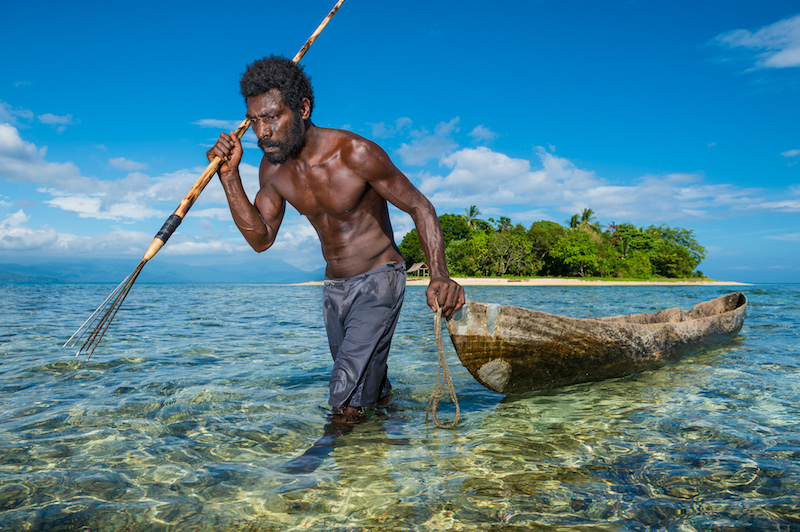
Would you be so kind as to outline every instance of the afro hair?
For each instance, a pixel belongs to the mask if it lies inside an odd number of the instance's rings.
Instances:
[[[271,56],[257,60],[248,65],[240,81],[241,94],[245,99],[265,93],[275,88],[279,89],[286,104],[295,113],[299,112],[303,98],[308,98],[313,112],[314,100],[313,91],[309,77],[304,72],[301,66],[282,56]]]

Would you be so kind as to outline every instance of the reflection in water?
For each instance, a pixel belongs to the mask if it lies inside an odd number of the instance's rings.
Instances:
[[[302,474],[313,473],[335,449],[338,441],[340,447],[347,442],[339,440],[342,436],[346,436],[358,428],[361,436],[358,440],[360,444],[375,445],[407,445],[410,440],[397,438],[379,437],[379,433],[384,433],[383,424],[390,419],[392,414],[396,414],[396,407],[391,404],[386,407],[374,407],[366,410],[364,418],[356,421],[349,420],[340,415],[329,414],[324,430],[324,434],[309,448],[300,456],[291,460],[277,469],[281,472],[291,474]]]
[[[391,408],[372,410],[364,423],[347,427],[333,422],[326,404],[330,357],[319,313],[320,291],[315,287],[187,285],[178,287],[146,284],[135,288],[103,345],[88,363],[58,349],[77,323],[108,292],[106,285],[4,286],[0,296],[0,468],[0,530],[355,530],[489,530],[576,529],[766,530],[800,528],[800,369],[797,336],[800,325],[800,286],[778,285],[747,289],[751,311],[738,340],[658,370],[622,378],[506,398],[482,388],[448,353],[463,416],[455,430],[440,430],[424,423],[425,409],[436,382],[437,356],[430,315],[421,289],[410,288],[389,361],[395,396]],[[537,288],[469,288],[468,297],[576,316],[609,315],[695,304],[728,291],[715,287]]]

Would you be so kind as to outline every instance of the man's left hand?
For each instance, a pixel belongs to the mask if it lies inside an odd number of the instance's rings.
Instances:
[[[463,287],[448,277],[431,278],[426,294],[427,302],[432,310],[436,311],[436,301],[442,309],[442,313],[444,317],[449,318],[453,313],[461,308],[465,302],[465,296]]]

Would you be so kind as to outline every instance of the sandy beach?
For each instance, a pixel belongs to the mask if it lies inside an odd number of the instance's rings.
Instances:
[[[748,283],[729,281],[713,281],[705,280],[699,281],[687,280],[665,281],[607,281],[568,279],[544,278],[514,279],[484,278],[452,278],[463,286],[749,286]],[[428,286],[429,278],[418,278],[408,277],[406,286]],[[305,285],[322,285],[323,281],[314,281],[298,284]]]

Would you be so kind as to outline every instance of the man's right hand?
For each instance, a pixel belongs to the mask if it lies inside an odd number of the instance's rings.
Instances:
[[[223,174],[237,171],[242,158],[243,150],[240,139],[232,131],[230,134],[222,133],[216,144],[207,153],[207,157],[210,163],[216,157],[220,157],[223,161],[219,168],[219,173]]]

